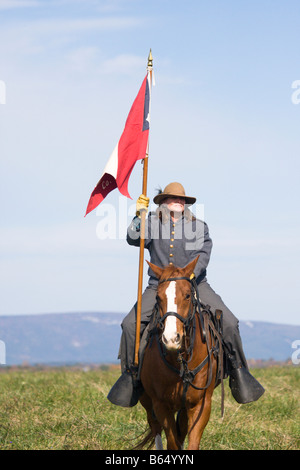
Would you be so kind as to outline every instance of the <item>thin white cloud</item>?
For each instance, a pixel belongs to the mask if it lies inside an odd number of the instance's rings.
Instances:
[[[35,0],[0,0],[0,10],[5,10],[19,8],[36,7],[41,5],[39,1]]]
[[[94,67],[96,62],[98,61],[98,57],[99,51],[97,47],[80,47],[76,49],[71,51],[66,57],[67,61],[66,62],[71,68],[73,70],[80,72],[86,71],[90,69],[90,67]]]
[[[61,33],[66,34],[70,33],[87,32],[98,30],[99,31],[119,31],[125,29],[127,29],[141,25],[141,20],[133,17],[116,17],[108,16],[110,17],[92,18],[78,18],[64,19],[60,18],[40,19],[33,21],[28,21],[23,24],[24,29],[32,34],[57,34]],[[16,27],[22,27],[22,24],[16,24]]]
[[[110,17],[90,18],[51,18],[45,19],[8,21],[1,25],[0,34],[0,57],[20,57],[21,60],[26,54],[47,54],[47,49],[60,50],[64,47],[69,47],[74,41],[78,41],[80,35],[82,45],[79,51],[80,55],[86,54],[89,48],[89,56],[91,53],[92,49],[96,50],[95,46],[88,46],[83,45],[86,39],[85,35],[92,33],[116,33],[125,30],[129,30],[139,28],[143,25],[143,20],[138,18],[130,17],[126,17],[108,16]],[[113,67],[110,63],[107,67]]]
[[[120,73],[120,70],[124,74],[132,74],[135,69],[138,70],[146,69],[146,64],[145,57],[138,56],[129,54],[123,54],[115,57],[111,59],[105,60],[101,68],[101,71],[106,74],[111,74]]]
[[[109,75],[121,70],[126,74],[131,73],[141,66],[145,66],[145,58],[142,59],[134,55],[122,55],[111,59],[107,53],[103,54],[98,45],[104,43],[99,40],[96,45],[89,42],[89,35],[94,33],[99,35],[116,34],[121,31],[139,29],[144,21],[133,17],[109,17],[96,18],[72,18],[64,19],[46,18],[34,20],[23,20],[9,21],[1,25],[0,34],[0,55],[2,59],[2,69],[6,71],[6,76],[10,72],[16,76],[15,65],[25,65],[29,56],[31,68],[26,65],[26,71],[32,70],[35,77],[38,68],[49,67],[53,69],[53,56],[59,66],[66,70],[70,67],[71,71],[98,73]],[[77,48],[73,46],[78,43],[78,37],[81,37],[81,46]],[[33,61],[35,57],[42,60]],[[46,62],[45,57],[49,57]]]
[[[146,58],[132,54],[123,54],[110,58],[105,58],[102,51],[96,47],[88,47],[79,47],[66,54],[66,58],[65,67],[80,72],[84,72],[93,74],[116,75],[122,74],[123,75],[130,75],[139,74],[141,70],[146,69]]]

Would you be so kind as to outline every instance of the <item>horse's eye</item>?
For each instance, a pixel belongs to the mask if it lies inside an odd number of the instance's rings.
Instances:
[[[190,294],[186,294],[185,297],[186,300],[189,300],[190,298]]]

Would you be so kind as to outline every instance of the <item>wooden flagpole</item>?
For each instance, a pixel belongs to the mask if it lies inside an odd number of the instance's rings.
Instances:
[[[137,308],[136,324],[135,347],[135,355],[134,362],[137,367],[139,360],[140,334],[141,326],[141,316],[142,300],[143,278],[144,253],[145,239],[145,231],[146,211],[142,209],[141,213],[140,236],[139,266],[138,283]],[[143,160],[143,173],[142,194],[146,196],[147,194],[148,161],[149,149],[149,139],[148,144],[146,156]],[[151,104],[151,97],[152,75],[153,60],[152,57],[151,48],[148,58],[148,62],[147,69],[150,74],[150,106]]]

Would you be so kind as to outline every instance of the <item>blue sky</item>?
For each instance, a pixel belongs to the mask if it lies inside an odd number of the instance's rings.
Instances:
[[[136,298],[138,259],[138,250],[126,245],[125,234],[132,210],[132,201],[121,198],[116,190],[108,196],[103,207],[84,218],[85,209],[91,192],[121,134],[128,112],[146,72],[147,57],[151,46],[154,59],[155,81],[152,96],[148,193],[152,199],[158,186],[163,187],[171,181],[179,181],[204,207],[204,216],[215,244],[208,271],[208,281],[239,319],[299,324],[299,274],[300,250],[299,189],[300,105],[292,101],[292,84],[300,78],[299,0],[226,0],[147,1],[141,0],[52,0],[0,0],[0,80],[6,87],[5,104],[0,104],[0,166],[1,190],[0,249],[1,262],[0,283],[0,315],[82,311],[128,312]],[[115,208],[119,236],[101,240],[97,234],[105,209]],[[136,164],[128,189],[134,201],[141,192],[141,164]]]

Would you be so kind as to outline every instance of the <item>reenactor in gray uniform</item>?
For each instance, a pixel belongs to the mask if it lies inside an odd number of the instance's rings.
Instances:
[[[233,396],[240,403],[248,403],[256,400],[264,393],[264,389],[256,379],[250,374],[243,350],[237,319],[224,303],[220,296],[213,290],[207,281],[206,272],[212,248],[212,243],[207,225],[204,221],[196,219],[188,207],[195,202],[196,198],[186,196],[183,186],[179,183],[170,183],[164,190],[155,196],[153,202],[159,206],[156,212],[150,213],[146,222],[145,237],[145,248],[149,251],[151,263],[161,267],[171,265],[183,267],[199,256],[194,272],[196,279],[201,302],[205,305],[209,305],[213,314],[218,310],[223,311],[223,339],[229,382]],[[132,309],[122,322],[122,333],[119,358],[121,359],[122,375],[113,387],[107,398],[118,406],[132,406],[137,402],[139,393],[135,392],[139,389],[136,383],[136,369],[134,365],[136,318],[137,304]],[[141,326],[141,335],[150,321],[155,304],[158,280],[149,266],[149,281],[142,297]],[[127,241],[130,245],[139,246],[140,242],[140,220],[139,215],[141,210],[147,210],[149,199],[142,194],[137,202],[137,216],[132,220],[127,232]]]

